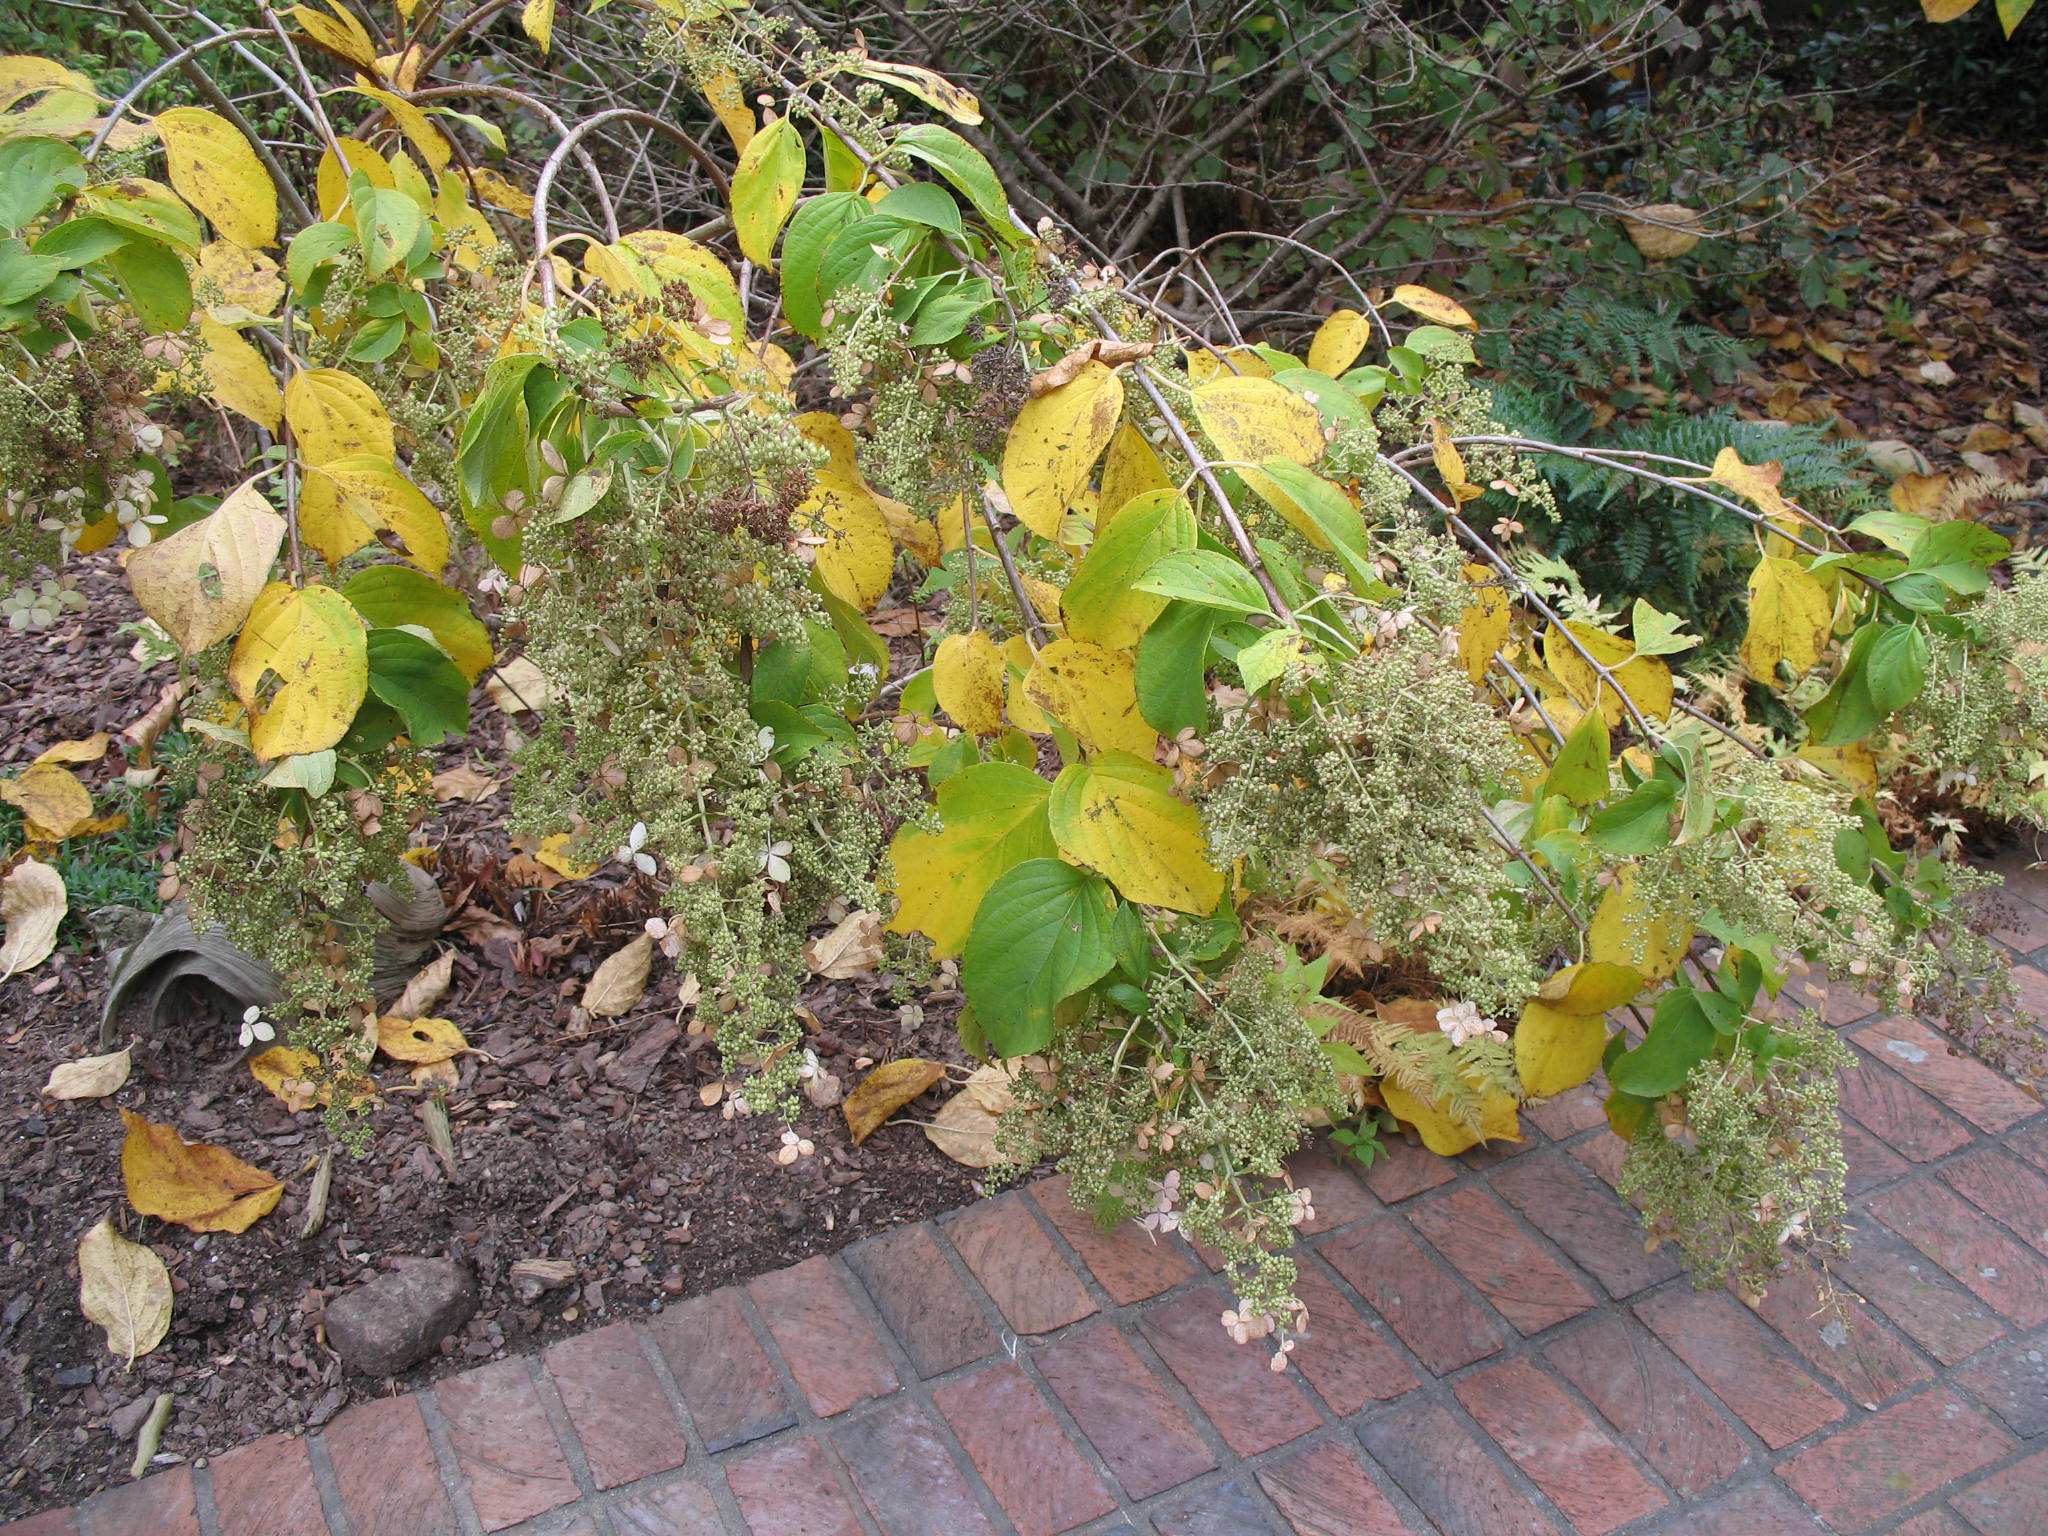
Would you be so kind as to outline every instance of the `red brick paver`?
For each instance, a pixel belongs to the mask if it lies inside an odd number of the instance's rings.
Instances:
[[[1218,1321],[1235,1297],[1180,1236],[1095,1228],[1060,1178],[622,1323],[448,1377],[415,1396],[368,1399],[303,1437],[275,1435],[203,1460],[173,1432],[166,1450],[194,1460],[0,1530],[9,1536],[874,1536],[1743,1536],[2048,1536],[2048,1109],[1924,1025],[1865,1013],[1846,1030],[1867,1059],[1845,1082],[1853,1244],[1825,1276],[1797,1266],[1751,1307],[1726,1292],[1698,1292],[1613,1193],[1625,1150],[1598,1121],[1598,1095],[1570,1094],[1530,1112],[1530,1141],[1447,1162],[1399,1142],[1367,1173],[1314,1148],[1289,1164],[1316,1204],[1296,1255],[1310,1326],[1276,1374],[1271,1343],[1231,1344]]]

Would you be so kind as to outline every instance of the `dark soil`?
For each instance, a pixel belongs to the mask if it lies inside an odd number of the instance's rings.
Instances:
[[[105,967],[82,930],[32,974],[0,984],[0,1245],[9,1275],[0,1307],[0,1523],[125,1479],[138,1416],[160,1391],[177,1394],[161,1457],[197,1459],[271,1432],[322,1424],[353,1398],[388,1391],[385,1382],[349,1376],[321,1332],[324,1301],[399,1257],[452,1255],[475,1266],[483,1302],[467,1328],[398,1383],[404,1386],[759,1274],[974,1199],[976,1174],[938,1154],[914,1125],[889,1125],[856,1150],[839,1108],[807,1108],[798,1127],[817,1152],[779,1167],[780,1124],[702,1104],[699,1089],[721,1081],[715,1048],[684,1031],[637,1089],[631,1047],[690,1019],[677,1002],[679,977],[659,955],[645,997],[625,1018],[588,1019],[572,1007],[595,964],[637,932],[653,893],[600,878],[543,891],[509,884],[504,789],[480,803],[452,803],[433,831],[450,906],[477,921],[450,936],[457,953],[453,986],[433,1011],[456,1022],[482,1055],[460,1058],[461,1084],[446,1095],[458,1158],[451,1170],[432,1151],[404,1070],[379,1058],[382,1096],[364,1156],[337,1153],[325,1227],[301,1238],[314,1160],[332,1144],[317,1109],[294,1115],[250,1076],[234,1020],[196,999],[157,1037],[135,1036],[131,1081],[110,1099],[53,1103],[39,1092],[54,1064],[97,1052]],[[140,670],[114,626],[136,615],[108,555],[85,567],[94,608],[45,635],[0,646],[0,761],[25,761],[55,741],[120,728],[150,706],[172,669]],[[203,1234],[135,1215],[124,1196],[118,1106],[225,1149],[288,1183],[280,1205],[243,1235]],[[820,1066],[852,1087],[870,1063],[905,1055],[962,1061],[953,1025],[958,995],[891,993],[887,976],[818,983],[805,999]],[[109,1214],[127,1237],[153,1246],[170,1268],[176,1297],[170,1338],[130,1369],[78,1310],[78,1238]],[[544,1293],[509,1276],[517,1260],[571,1260],[577,1279]],[[504,736],[504,718],[480,706],[477,737],[488,764]],[[943,1085],[904,1113],[925,1120],[948,1091]],[[118,768],[119,752],[84,773],[96,788]]]

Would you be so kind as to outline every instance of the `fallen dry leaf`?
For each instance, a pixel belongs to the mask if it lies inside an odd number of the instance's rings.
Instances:
[[[454,801],[481,802],[497,791],[499,784],[495,778],[468,764],[436,774],[432,777],[432,791],[437,801],[446,802]]]
[[[654,950],[653,940],[643,933],[600,964],[585,989],[581,1005],[593,1016],[610,1017],[624,1014],[637,1004],[645,990]]]
[[[808,1101],[814,1106],[820,1108],[829,1108],[842,1103],[846,1096],[844,1084],[838,1076],[821,1069],[803,1080],[803,1091]]]
[[[58,763],[37,761],[13,779],[0,781],[0,799],[18,807],[28,825],[25,831],[29,841],[56,842],[67,839],[94,819],[90,793],[76,776]]]
[[[166,1264],[148,1247],[128,1241],[116,1232],[110,1220],[103,1220],[84,1235],[77,1254],[81,1274],[80,1307],[86,1318],[105,1331],[108,1350],[132,1363],[135,1359],[154,1350],[167,1334],[172,1314],[172,1288]]]
[[[392,1014],[379,1017],[377,1024],[377,1048],[397,1060],[418,1064],[428,1064],[446,1061],[468,1049],[468,1042],[458,1027],[450,1020],[428,1017],[408,1019]]]
[[[987,1063],[975,1069],[962,1085],[962,1092],[971,1097],[990,1113],[999,1116],[1015,1108],[1015,1084],[1028,1073],[1043,1088],[1050,1088],[1052,1081],[1051,1067],[1041,1056],[1027,1056],[1004,1062]]]
[[[408,1077],[415,1088],[424,1089],[430,1088],[455,1089],[460,1085],[460,1072],[451,1058],[412,1066]]]
[[[0,884],[0,919],[6,923],[6,940],[0,947],[0,980],[33,969],[52,953],[60,923],[68,911],[68,898],[63,880],[53,867],[24,857]]]
[[[60,742],[36,756],[34,763],[93,762],[104,756],[112,739],[109,733],[101,731],[88,738]]]
[[[530,658],[522,656],[500,664],[484,681],[485,692],[493,704],[502,712],[508,715],[545,708],[551,697],[549,684],[539,668]]]
[[[450,985],[455,955],[452,950],[444,950],[438,957],[420,970],[409,980],[389,1011],[398,1018],[418,1018],[428,1013],[446,993]]]
[[[497,939],[515,943],[524,937],[523,931],[513,923],[483,908],[470,904],[448,923],[448,929],[458,934],[480,949]]]
[[[1959,376],[1954,368],[1944,360],[1935,360],[1922,364],[1917,370],[1917,376],[1925,382],[1939,386],[1946,386],[1955,383]]]
[[[130,1049],[125,1048],[120,1051],[58,1064],[51,1072],[42,1092],[53,1099],[68,1100],[104,1097],[116,1091],[128,1081],[132,1065]]]
[[[944,1078],[945,1070],[941,1064],[920,1058],[902,1058],[879,1066],[847,1095],[842,1106],[855,1146],[860,1145],[894,1113]]]
[[[1643,255],[1654,260],[1672,259],[1687,253],[1699,243],[1699,214],[1687,206],[1674,204],[1645,205],[1634,211],[1642,217],[1624,220],[1624,227],[1632,242]]]
[[[202,1231],[242,1232],[275,1207],[284,1189],[281,1183],[219,1147],[186,1143],[172,1126],[151,1123],[141,1116],[121,1110],[127,1132],[122,1151],[122,1165],[129,1202],[136,1211]]]
[[[249,1063],[252,1075],[293,1113],[301,1112],[320,1101],[320,1092],[314,1076],[319,1060],[313,1053],[278,1044],[252,1058]]]
[[[882,934],[884,921],[880,913],[856,910],[843,918],[830,932],[808,944],[804,951],[806,963],[813,972],[828,979],[845,979],[873,972],[881,963],[884,953]]]
[[[602,861],[582,861],[571,855],[570,851],[575,835],[567,832],[552,834],[542,839],[539,848],[533,856],[534,861],[569,879],[578,880],[587,878],[602,867]]]
[[[972,1168],[985,1169],[998,1162],[994,1138],[998,1122],[972,1095],[963,1092],[950,1100],[924,1129],[927,1137],[936,1148],[955,1161]]]

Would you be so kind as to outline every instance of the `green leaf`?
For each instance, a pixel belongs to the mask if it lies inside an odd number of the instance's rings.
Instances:
[[[1027,243],[1033,238],[1013,221],[1001,182],[987,160],[960,135],[937,124],[921,123],[902,128],[895,137],[895,146],[934,168],[964,196],[998,238],[1013,246]]]
[[[424,214],[410,196],[394,189],[373,187],[361,173],[355,174],[363,179],[352,178],[351,204],[357,220],[358,235],[369,274],[378,276],[406,261],[425,228]]]
[[[1206,671],[1211,638],[1218,617],[1214,609],[1192,603],[1172,600],[1139,641],[1135,673],[1135,688],[1141,717],[1169,739],[1183,730],[1201,731],[1207,726],[1208,706]]]
[[[373,631],[407,626],[427,629],[467,680],[474,682],[489,667],[494,655],[489,632],[473,614],[467,597],[411,565],[381,564],[362,570],[342,588],[342,593]]]
[[[1027,860],[1052,858],[1057,852],[1046,809],[1051,787],[1031,769],[1007,762],[985,762],[963,767],[938,786],[937,807],[944,829],[936,834],[911,825],[898,833],[890,848],[899,907],[888,928],[896,933],[923,932],[932,940],[937,957],[959,955],[984,895],[1001,875]]]
[[[1586,824],[1585,834],[1598,846],[1610,852],[1629,857],[1647,854],[1672,844],[1670,817],[1676,802],[1676,790],[1667,778],[1648,779],[1629,795],[1597,812]]]
[[[286,272],[293,289],[303,290],[311,284],[317,268],[357,243],[357,233],[348,226],[337,222],[328,221],[310,225],[292,237],[287,253]]]
[[[1271,614],[1271,607],[1254,577],[1235,559],[1214,551],[1198,549],[1164,556],[1132,585],[1138,590],[1241,614]]]
[[[1868,684],[1868,656],[1878,634],[1878,626],[1866,625],[1853,635],[1845,661],[1826,695],[1803,716],[1814,740],[1824,746],[1844,746],[1864,739],[1881,724],[1884,717],[1877,709]]]
[[[44,137],[19,137],[0,144],[0,229],[14,231],[29,225],[54,199],[77,192],[89,179],[83,157],[75,147],[61,140]]]
[[[1864,534],[1905,555],[1911,555],[1917,543],[1934,525],[1926,517],[1885,508],[1861,515],[1848,525],[1848,531]]]
[[[35,255],[54,259],[66,270],[76,270],[104,258],[122,245],[128,236],[106,220],[94,217],[83,217],[69,220],[48,230],[34,241],[32,248]]]
[[[22,240],[11,238],[0,241],[0,306],[12,305],[32,300],[65,271],[64,263],[53,257],[31,253]]]
[[[755,134],[742,154],[731,181],[732,214],[735,232],[744,255],[759,266],[772,266],[776,240],[798,199],[807,171],[807,152],[795,123],[785,115]]]
[[[1642,1044],[1617,1056],[1607,1067],[1610,1084],[1617,1090],[1653,1100],[1680,1089],[1691,1071],[1711,1054],[1721,1034],[1701,999],[1714,996],[1692,988],[1679,988],[1665,994],[1657,1006],[1650,1030]]]
[[[876,213],[947,232],[957,236],[964,234],[959,208],[953,196],[945,188],[930,182],[910,182],[894,188],[873,205]]]
[[[2010,553],[2010,542],[1985,526],[1965,518],[1934,525],[1913,545],[1908,572],[1929,575],[1960,595],[1977,595],[1987,590],[1989,568]]]
[[[1116,963],[1113,927],[1114,898],[1106,881],[1056,858],[1037,858],[1022,863],[998,879],[983,897],[967,942],[960,975],[986,1038],[999,1055],[1008,1058],[1040,1051],[1052,1042],[1055,1006],[1105,976]]]
[[[821,290],[822,263],[827,249],[842,230],[871,217],[871,206],[864,197],[852,192],[838,192],[809,197],[797,208],[784,236],[780,277],[785,318],[801,333],[815,340],[823,338],[822,312],[828,295]]]
[[[1283,628],[1267,631],[1256,641],[1241,648],[1235,659],[1245,688],[1254,694],[1283,675],[1287,667],[1302,654],[1305,639],[1298,629]]]
[[[1886,628],[1871,645],[1866,668],[1866,684],[1871,703],[1880,714],[1888,716],[1916,699],[1924,686],[1929,652],[1929,642],[1923,630],[1916,624]]]
[[[183,264],[171,250],[156,241],[135,236],[104,259],[138,316],[151,329],[163,333],[182,331],[190,320],[193,301],[189,277]]]
[[[447,737],[460,738],[467,733],[469,722],[469,685],[459,670],[432,642],[401,628],[372,629],[367,636],[370,693],[405,717],[406,733],[420,747],[433,747]]]
[[[1603,714],[1598,710],[1588,710],[1559,751],[1545,779],[1545,792],[1556,794],[1581,807],[1592,805],[1607,795],[1609,784],[1610,735]]]
[[[1651,656],[1673,654],[1701,644],[1701,637],[1682,633],[1683,619],[1660,611],[1639,597],[1633,604],[1631,623],[1636,655]]]
[[[1061,595],[1061,610],[1069,637],[1120,650],[1134,646],[1169,603],[1168,597],[1134,587],[1132,582],[1168,554],[1194,551],[1198,537],[1195,517],[1184,498],[1171,488],[1146,492],[1131,499],[1101,531]]]

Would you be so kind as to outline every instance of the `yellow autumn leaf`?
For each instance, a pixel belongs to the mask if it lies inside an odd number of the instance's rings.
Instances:
[[[250,1072],[262,1086],[294,1113],[308,1109],[323,1099],[316,1077],[320,1059],[313,1053],[283,1045],[275,1045],[249,1060]]]
[[[1066,511],[1077,501],[1088,484],[1097,461],[1114,436],[1123,408],[1124,386],[1113,369],[1090,358],[1069,382],[1025,402],[1011,428],[1003,450],[1002,487],[1017,518],[1042,538],[1057,539]]]
[[[1719,451],[1709,477],[1752,503],[1769,518],[1808,521],[1804,511],[1785,498],[1779,490],[1784,471],[1782,463],[1773,460],[1758,466],[1747,465],[1732,446]]]
[[[1587,931],[1590,959],[1629,967],[1648,980],[1663,980],[1675,975],[1689,948],[1694,930],[1690,916],[1682,911],[1653,909],[1641,895],[1635,866],[1621,868],[1602,900]]]
[[[30,841],[53,842],[65,840],[94,819],[90,793],[77,777],[60,764],[37,762],[12,779],[0,780],[0,798],[20,810],[27,825],[25,831]]]
[[[1463,565],[1464,580],[1474,588],[1470,604],[1462,609],[1459,624],[1458,652],[1461,664],[1474,685],[1482,682],[1491,659],[1507,643],[1512,627],[1512,614],[1509,596],[1500,574],[1491,567],[1475,563]]]
[[[311,466],[364,454],[391,461],[395,453],[395,436],[390,418],[369,386],[353,376],[336,369],[306,369],[292,375],[283,392],[285,418],[296,439],[304,461]]]
[[[68,894],[62,876],[51,866],[33,858],[20,857],[0,881],[0,922],[5,924],[5,940],[0,945],[0,981],[36,968],[55,947],[59,927],[68,910]]]
[[[520,19],[522,28],[544,55],[549,52],[556,10],[556,0],[525,0]]]
[[[591,877],[601,866],[603,861],[578,858],[570,851],[575,839],[573,833],[559,832],[544,837],[533,856],[536,862],[570,880],[581,880]]]
[[[331,588],[315,585],[299,589],[274,581],[256,599],[230,661],[227,678],[250,716],[251,747],[264,760],[325,750],[342,740],[368,691],[367,647],[363,622],[349,602]]]
[[[1109,752],[1089,764],[1068,765],[1055,783],[1047,806],[1052,830],[1062,852],[1107,877],[1128,900],[1196,914],[1210,913],[1222,895],[1224,876],[1209,860],[1199,811],[1174,795],[1172,771],[1131,753]]]
[[[1778,687],[1778,663],[1783,662],[1802,675],[1816,664],[1833,622],[1834,601],[1819,581],[1794,560],[1765,555],[1749,576],[1749,622],[1739,653],[1752,677]]]
[[[732,141],[736,152],[744,153],[757,131],[756,117],[747,100],[745,91],[736,72],[722,67],[705,72],[699,79],[701,89]]]
[[[1335,379],[1352,366],[1370,340],[1371,322],[1366,316],[1353,309],[1338,309],[1326,319],[1312,340],[1307,355],[1307,368]]]
[[[1125,420],[1117,428],[1103,460],[1095,530],[1098,538],[1127,504],[1138,496],[1150,491],[1172,489],[1173,483],[1157,453],[1132,422]]]
[[[235,634],[263,589],[286,532],[286,523],[251,484],[237,488],[210,515],[129,555],[127,574],[138,604],[189,656]]]
[[[1477,323],[1469,313],[1455,301],[1428,288],[1414,284],[1403,284],[1396,287],[1393,295],[1394,301],[1429,320],[1442,325],[1477,329]]]
[[[1470,483],[1465,463],[1440,419],[1431,421],[1433,463],[1446,488],[1452,494],[1454,506],[1484,495],[1483,489]]]
[[[1090,754],[1122,751],[1149,758],[1156,743],[1156,732],[1140,715],[1135,692],[1135,659],[1130,653],[1070,639],[1057,639],[1041,649],[1024,683],[1024,696],[1073,734]]]
[[[152,1249],[119,1236],[110,1219],[103,1219],[81,1238],[77,1255],[80,1272],[80,1309],[86,1318],[104,1331],[108,1350],[132,1363],[155,1349],[167,1334],[173,1310],[173,1291],[167,1265]]]
[[[703,306],[710,318],[732,325],[736,336],[745,331],[746,319],[735,276],[716,252],[681,234],[662,230],[640,230],[623,235],[615,248],[624,247],[642,259],[660,286],[680,281]]]
[[[1524,1096],[1533,1099],[1551,1098],[1587,1082],[1600,1067],[1609,1033],[1603,1013],[1570,1013],[1534,1000],[1525,1006],[1514,1034],[1516,1066]]]
[[[276,188],[250,144],[232,123],[212,111],[194,107],[173,107],[157,114],[153,122],[165,150],[170,184],[227,239],[248,248],[273,245],[277,237],[278,212]]]
[[[1674,693],[1669,667],[1658,658],[1635,656],[1633,644],[1582,622],[1568,621],[1565,626],[1580,644],[1576,648],[1554,624],[1544,636],[1543,653],[1546,666],[1574,701],[1585,707],[1595,702],[1610,727],[1620,724],[1625,710],[1612,685],[1597,673],[1579,647],[1605,668],[1644,716],[1663,720],[1672,708]]]
[[[1190,384],[1199,385],[1218,378],[1230,378],[1242,376],[1270,379],[1274,371],[1273,365],[1249,346],[1216,351],[1205,348],[1190,350],[1187,356],[1187,367]]]
[[[332,459],[308,468],[300,508],[301,529],[323,559],[332,565],[374,542],[401,554],[429,575],[436,575],[448,561],[449,532],[442,514],[389,459],[368,454]]]
[[[934,662],[933,688],[940,707],[963,729],[977,736],[994,734],[1003,728],[1004,684],[1008,668],[1000,651],[986,631],[977,630],[948,636],[939,643]]]
[[[303,29],[306,36],[326,51],[366,71],[375,72],[377,65],[377,55],[373,40],[359,21],[339,4],[332,16],[305,5],[297,5],[287,12]]]
[[[227,240],[216,240],[201,246],[191,262],[195,294],[214,319],[228,326],[274,315],[285,293],[286,277],[276,261],[261,251],[246,248]]]
[[[200,1232],[242,1232],[275,1207],[283,1191],[283,1184],[219,1147],[186,1143],[172,1126],[152,1123],[124,1109],[120,1111],[127,1132],[122,1149],[122,1165],[128,1200],[137,1213],[170,1221]]]
[[[447,1061],[469,1049],[467,1041],[459,1027],[449,1020],[429,1017],[408,1020],[390,1016],[381,1016],[377,1022],[377,1049],[394,1059],[411,1063],[429,1063]]]
[[[1270,481],[1255,467],[1269,459],[1284,459],[1307,467],[1319,459],[1326,445],[1319,413],[1308,401],[1269,378],[1225,375],[1198,386],[1192,391],[1197,418],[1223,458],[1239,466],[1238,472],[1264,496],[1258,481]]]
[[[733,227],[743,254],[759,266],[772,266],[776,241],[800,194],[807,170],[807,157],[802,138],[793,120],[783,116],[756,133],[741,154],[730,183]]]
[[[276,379],[263,355],[237,332],[202,313],[197,324],[205,349],[199,361],[209,384],[209,394],[217,403],[242,415],[275,435],[283,418],[283,400]]]
[[[1809,741],[1798,750],[1797,757],[1813,764],[1824,772],[1860,795],[1875,798],[1880,787],[1880,775],[1874,756],[1866,744],[1859,742],[1842,747],[1832,747]]]
[[[532,196],[527,191],[497,172],[487,167],[476,167],[467,172],[468,181],[477,196],[487,203],[518,218],[530,218],[534,207]]]
[[[420,108],[393,92],[359,84],[355,90],[383,106],[399,129],[418,151],[429,168],[438,174],[452,159],[452,149],[447,139]],[[394,181],[397,173],[394,165]]]
[[[1479,1126],[1475,1128],[1452,1116],[1441,1104],[1426,1103],[1390,1080],[1383,1080],[1378,1087],[1388,1109],[1418,1132],[1426,1147],[1441,1156],[1454,1156],[1485,1140],[1522,1141],[1515,1100],[1507,1094],[1497,1090],[1486,1095],[1481,1102]]]
[[[395,181],[389,163],[379,151],[361,140],[341,135],[336,141],[341,153],[338,159],[333,146],[324,150],[316,168],[316,196],[322,218],[354,226],[354,217],[350,203],[348,183],[351,172],[360,171],[374,188],[395,189]]]
[[[943,829],[935,833],[910,825],[898,833],[890,847],[894,892],[900,904],[886,931],[902,934],[921,932],[931,939],[936,958],[960,955],[983,897],[1001,874],[1030,859],[1052,857],[1058,852],[1047,822],[1046,806],[1050,787],[1032,771],[1007,762],[992,761],[973,765],[940,783],[937,796]]]
[[[1567,966],[1546,979],[1538,991],[1536,1000],[1556,1012],[1575,1016],[1602,1015],[1633,1000],[1644,984],[1642,976],[1626,965],[1596,961]]]
[[[865,484],[839,476],[828,466],[817,474],[812,495],[798,508],[798,526],[807,538],[815,540],[817,574],[829,592],[864,613],[887,591],[894,569],[894,547],[886,517]]]

